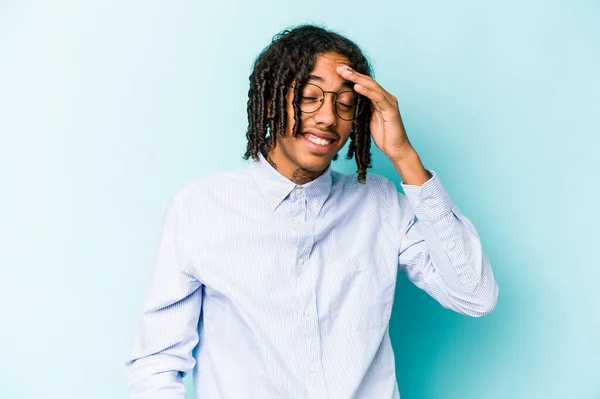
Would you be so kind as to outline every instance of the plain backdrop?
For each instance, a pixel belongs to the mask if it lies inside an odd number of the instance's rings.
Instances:
[[[359,42],[373,63],[377,80],[398,99],[409,136],[427,168],[435,169],[453,200],[476,226],[501,289],[497,310],[482,319],[472,319],[447,311],[402,277],[398,283],[390,330],[396,356],[397,376],[402,399],[600,398],[600,342],[598,230],[599,223],[600,5],[597,1],[411,1],[373,0],[366,2],[309,0],[197,1],[1,1],[0,11],[0,399],[95,399],[126,398],[124,368],[151,273],[166,204],[177,190],[194,178],[244,165],[248,78],[254,58],[280,29],[306,22],[321,23]],[[373,170],[399,184],[399,179],[387,159],[375,149]],[[340,159],[333,168],[354,174],[356,164]]]

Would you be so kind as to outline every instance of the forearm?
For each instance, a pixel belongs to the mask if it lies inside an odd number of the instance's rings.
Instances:
[[[130,399],[185,399],[186,395],[186,390],[182,380],[182,376],[180,372],[175,370],[165,371],[157,371],[163,370],[170,360],[170,355],[162,354],[158,354],[148,357],[134,360],[127,364],[127,386]]]
[[[400,199],[404,201],[403,208],[412,210],[417,221],[405,230],[399,263],[404,264],[411,281],[428,292],[443,305],[464,314],[479,316],[489,313],[495,306],[497,300],[498,288],[493,276],[489,261],[483,252],[479,237],[473,225],[453,203],[439,181],[434,172],[430,181],[420,186],[402,184],[407,196]]]
[[[186,394],[182,380],[183,376],[192,370],[195,364],[192,352],[198,341],[197,325],[201,301],[201,289],[198,289],[184,299],[172,304],[164,302],[158,306],[154,303],[148,303],[142,317],[134,343],[132,354],[126,364],[128,387],[131,398],[158,399],[184,399]],[[153,300],[157,296],[151,296],[149,300]]]
[[[423,237],[429,256],[423,271],[422,282],[426,287],[428,291],[435,291],[437,299],[445,306],[461,313],[473,316],[481,316],[487,314],[493,310],[497,302],[498,288],[488,259],[483,252],[480,240],[473,226],[467,218],[455,209],[440,219],[431,222],[419,223],[415,228],[421,231],[419,235]]]

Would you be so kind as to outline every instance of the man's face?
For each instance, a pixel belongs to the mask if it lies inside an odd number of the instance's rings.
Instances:
[[[289,88],[287,95],[287,131],[285,137],[277,136],[276,147],[269,151],[270,160],[275,164],[280,173],[292,180],[295,173],[308,174],[314,178],[321,174],[328,166],[335,155],[344,145],[349,137],[352,126],[352,121],[345,120],[339,117],[334,108],[334,94],[326,93],[322,105],[317,112],[309,113],[300,112],[300,134],[296,137],[292,137],[292,131],[294,124],[293,89]],[[350,65],[349,59],[337,53],[326,53],[316,57],[315,64],[309,78],[306,83],[316,84],[324,90],[338,93],[344,91],[352,90],[352,84],[341,77],[336,71],[336,67],[340,65]]]

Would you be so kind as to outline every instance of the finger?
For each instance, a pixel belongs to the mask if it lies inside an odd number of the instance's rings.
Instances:
[[[382,111],[394,108],[394,105],[389,100],[387,96],[382,93],[382,90],[374,89],[366,87],[360,84],[355,84],[354,87],[355,91],[360,94],[365,96],[370,99],[374,107],[378,110]]]
[[[395,97],[388,92],[371,77],[360,73],[355,71],[347,66],[338,66],[337,71],[341,76],[350,81],[361,86],[365,87],[371,93],[375,91],[381,92],[387,99],[390,104],[392,104],[396,101]]]
[[[339,74],[346,79],[354,83],[360,84],[366,87],[373,88],[377,87],[382,88],[374,79],[367,75],[362,74],[353,70],[353,69],[348,66],[344,65],[345,66],[338,66],[336,70],[338,74]]]

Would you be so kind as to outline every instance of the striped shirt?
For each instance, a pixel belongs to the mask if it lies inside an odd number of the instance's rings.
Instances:
[[[388,331],[398,270],[446,308],[471,316],[487,315],[496,305],[498,288],[474,226],[454,205],[435,173],[422,187],[402,184],[405,194],[399,193],[389,180],[370,173],[365,184],[360,184],[354,175],[341,174],[329,168],[319,178],[299,186],[277,172],[261,157],[244,168],[193,181],[173,196],[167,209],[152,282],[145,302],[132,353],[126,364],[130,398],[185,399],[182,377],[192,372],[197,399],[283,398],[288,399],[399,399],[393,352]]]

